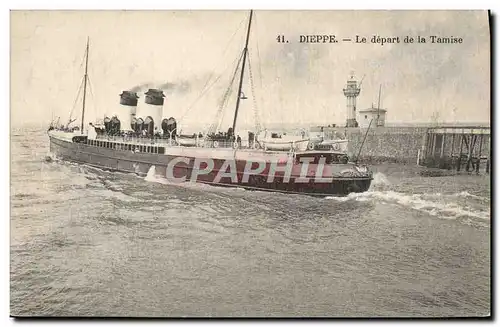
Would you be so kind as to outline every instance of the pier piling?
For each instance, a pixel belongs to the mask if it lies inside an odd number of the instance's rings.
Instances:
[[[458,172],[464,170],[469,173],[475,171],[478,175],[481,171],[481,160],[486,160],[485,173],[489,173],[490,169],[489,156],[490,158],[490,128],[477,126],[465,127],[436,127],[428,128],[426,137],[424,137],[420,160],[424,166],[430,168],[453,169]]]

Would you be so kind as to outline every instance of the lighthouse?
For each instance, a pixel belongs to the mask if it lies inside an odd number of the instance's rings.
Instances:
[[[348,79],[343,92],[346,98],[346,106],[347,112],[346,127],[358,127],[358,123],[356,120],[356,99],[359,94],[361,90],[355,77],[354,76],[354,72],[351,72],[350,78]]]

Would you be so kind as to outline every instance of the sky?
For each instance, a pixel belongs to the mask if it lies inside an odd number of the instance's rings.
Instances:
[[[490,121],[490,42],[488,12],[482,11],[304,11],[255,11],[250,37],[249,56],[243,82],[243,91],[248,99],[242,100],[238,117],[238,126],[253,126],[256,112],[263,126],[285,124],[299,125],[344,123],[346,118],[346,101],[342,90],[352,71],[362,83],[356,109],[364,109],[378,103],[378,92],[381,85],[381,107],[387,110],[387,124],[427,123],[431,121],[485,123]],[[140,96],[139,105],[144,102],[143,92],[149,87],[165,88],[164,118],[175,117],[182,126],[207,126],[218,121],[224,130],[232,124],[237,90],[235,82],[228,98],[227,108],[217,117],[218,109],[228,88],[243,47],[248,17],[248,11],[196,11],[11,11],[10,34],[11,38],[10,69],[11,123],[13,127],[29,124],[47,125],[54,116],[66,121],[71,113],[74,118],[81,117],[81,95],[77,98],[84,71],[83,60],[87,36],[90,40],[89,71],[90,86],[87,98],[86,122],[101,118],[119,104],[119,94],[124,90],[138,90]],[[332,34],[340,39],[366,36],[368,43],[299,43],[299,35]],[[429,35],[463,38],[460,44],[431,44]],[[383,45],[370,43],[372,36],[399,37],[401,43]],[[420,35],[427,39],[426,43],[403,43],[405,35],[415,38]],[[284,35],[288,43],[277,42],[277,35]],[[207,80],[211,88],[203,94]]]

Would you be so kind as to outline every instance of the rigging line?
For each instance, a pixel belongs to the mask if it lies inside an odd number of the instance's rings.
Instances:
[[[228,92],[232,88],[237,75],[237,73],[239,69],[240,65],[242,61],[243,55],[243,53],[242,53],[238,61],[236,66],[232,77],[230,83],[228,87]]]
[[[229,47],[238,31],[240,30],[243,23],[246,19],[247,18],[243,18],[240,22],[239,26],[238,27],[231,36],[224,50],[221,55],[221,58],[225,58],[224,57]],[[203,91],[205,87],[206,87],[211,79],[215,73],[215,69],[214,69],[207,80],[205,84],[202,88]]]
[[[242,91],[244,74],[247,54],[248,54],[248,48],[250,36],[251,29],[251,25],[253,14],[253,10],[250,10],[249,18],[248,23],[246,34],[245,43],[243,51],[243,57],[242,66],[238,83],[238,89],[237,93],[236,102],[233,118],[232,129],[232,136],[236,135],[235,133],[237,122],[238,113],[240,108],[240,104]]]
[[[82,68],[84,63],[85,63],[85,55],[86,57],[85,51],[81,61],[80,68]]]
[[[257,58],[259,70],[260,83],[260,87],[262,87],[262,66],[260,58],[259,39],[258,37],[255,37],[255,42],[257,50]],[[256,21],[254,24],[257,35],[259,35],[259,26]],[[254,20],[256,20],[255,17]],[[257,16],[256,14],[255,16]]]
[[[89,75],[87,78],[89,85],[89,91],[91,95],[92,99],[95,99],[95,97],[93,93],[93,89],[91,81]],[[95,103],[96,102],[92,101],[92,105],[94,110],[94,114],[96,118],[97,116],[97,112],[96,108]]]
[[[73,113],[81,91],[83,84],[84,80],[82,80],[86,77],[83,77],[80,84],[73,106],[70,112],[69,119],[69,121],[71,121]]]
[[[257,15],[255,15],[254,20],[254,24],[256,32],[257,37],[254,37],[256,45],[257,55],[257,66],[258,66],[260,90],[264,89],[263,88],[262,75],[262,67],[260,55],[259,43],[258,40],[259,26],[256,20],[257,20]],[[263,102],[263,96],[261,92],[260,97],[261,105]]]
[[[222,75],[219,76],[208,88],[209,89],[205,89],[215,74],[216,69],[213,69],[205,83],[202,88],[202,92],[193,102],[186,110],[185,114],[180,118],[182,119],[189,111],[208,90],[220,79]],[[224,50],[221,55],[221,58],[225,58],[224,57],[229,47],[238,31],[240,30],[243,23],[246,19],[244,17],[240,22],[240,23],[238,27],[234,32],[230,38]],[[227,69],[227,68],[222,72],[224,73]]]
[[[220,112],[218,116],[220,117],[218,120],[217,129],[215,130],[220,130],[224,119],[227,107],[229,103],[230,97],[233,94],[232,89],[234,86],[234,79],[233,79],[231,84],[226,93],[225,94],[223,101],[221,104],[220,108],[221,108]]]
[[[234,72],[233,76],[226,92],[224,101],[221,106],[222,114],[222,116],[218,125],[218,129],[220,130],[220,125],[221,127],[226,112],[227,106],[229,102],[230,96],[232,92],[232,88],[233,88],[240,65],[241,64],[244,52],[242,52],[242,54]],[[240,97],[242,95],[240,94],[236,96]]]
[[[85,51],[84,49],[82,59],[81,61],[80,68],[82,68],[85,62],[87,54],[87,49],[85,46]]]
[[[261,125],[258,113],[257,102],[255,94],[255,90],[254,86],[252,69],[251,66],[250,53],[249,51],[248,56],[249,74],[252,97],[254,108],[254,116],[256,132],[257,133],[261,130]]]
[[[262,87],[262,75],[261,62],[259,45],[258,41],[258,37],[255,37],[254,37],[255,39],[257,54],[259,74],[260,84],[261,89]],[[256,32],[256,35],[258,36],[258,25],[256,21],[257,14],[254,18],[255,23],[254,24]]]
[[[222,74],[218,76],[216,80],[214,80],[210,86],[200,94],[192,104],[188,107],[180,118],[181,121],[189,112],[202,97],[217,83],[222,76]]]
[[[189,113],[191,109],[193,109],[196,104],[222,77],[224,74],[232,65],[226,67],[222,74],[219,75],[216,80],[213,81],[211,85],[200,94],[196,99],[184,112],[180,119],[181,120]],[[242,60],[240,59],[235,59],[233,62],[233,66],[235,62],[236,63],[237,60]]]
[[[233,84],[237,74],[239,66],[241,62],[243,56],[243,52],[238,60],[238,61],[234,71],[233,76],[227,89],[223,96],[222,100],[217,111],[214,119],[208,129],[207,134],[212,133],[219,129],[221,124],[222,124],[222,120],[219,121],[219,120],[222,114],[222,117],[224,112],[223,113],[225,103],[227,102],[229,98],[229,94],[231,90],[232,84]]]

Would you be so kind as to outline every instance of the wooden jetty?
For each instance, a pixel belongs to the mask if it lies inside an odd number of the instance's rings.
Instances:
[[[466,127],[461,126],[457,127],[447,127],[434,127],[428,128],[423,140],[423,145],[418,160],[419,165],[425,166],[429,168],[436,168],[460,171],[473,172],[480,173],[480,169],[484,166],[484,172],[489,174],[491,162],[491,136],[489,127],[474,126]]]

